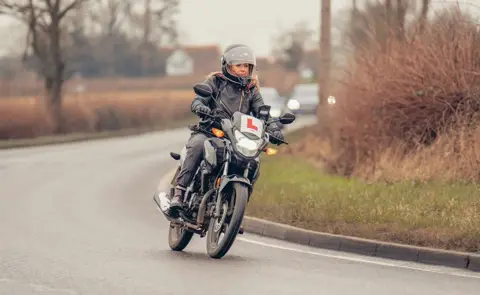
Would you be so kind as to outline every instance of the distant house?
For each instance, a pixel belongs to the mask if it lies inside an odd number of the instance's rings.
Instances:
[[[179,76],[190,75],[193,73],[194,65],[194,60],[182,49],[178,49],[173,51],[171,55],[167,58],[166,63],[166,71],[167,75],[172,76]]]
[[[219,47],[214,45],[207,46],[183,46],[175,48],[166,48],[162,49],[163,53],[167,55],[165,69],[166,75],[171,76],[185,76],[197,74],[206,74],[213,71],[218,71],[220,68],[220,59],[221,55]]]

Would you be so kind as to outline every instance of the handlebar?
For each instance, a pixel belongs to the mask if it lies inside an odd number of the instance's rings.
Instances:
[[[270,136],[269,137],[273,138],[280,143],[276,144],[278,145],[284,144],[288,145],[289,143],[285,141],[275,137],[269,133],[268,132],[266,133]]]
[[[207,113],[198,111],[197,113],[198,115],[202,115],[206,117],[208,117],[216,121],[216,120],[225,118],[223,116],[219,114],[214,114],[214,115]],[[270,138],[272,138],[278,142],[277,145],[285,144],[288,145],[289,143],[274,136],[271,133],[267,132],[265,133],[268,134],[270,140]]]

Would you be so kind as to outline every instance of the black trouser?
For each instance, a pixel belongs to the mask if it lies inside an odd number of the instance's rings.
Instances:
[[[184,189],[189,185],[193,178],[194,174],[199,166],[203,156],[204,146],[204,141],[208,138],[205,134],[201,133],[192,133],[192,134],[187,143],[186,148],[186,155],[183,164],[179,173],[176,179],[176,184]],[[252,186],[258,178],[260,173],[258,172],[255,176],[252,182]]]
[[[186,148],[186,155],[184,160],[180,171],[176,179],[177,185],[183,188],[186,188],[192,180],[195,173],[202,159],[204,146],[204,141],[208,138],[205,134],[201,133],[192,133],[192,134],[187,143]]]

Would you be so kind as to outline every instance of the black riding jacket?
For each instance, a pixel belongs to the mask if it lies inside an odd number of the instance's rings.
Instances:
[[[218,73],[208,77],[204,82],[204,83],[209,85],[213,91],[213,96],[217,98],[221,105],[220,107],[224,112],[227,107],[232,114],[236,111],[246,114],[252,113],[254,117],[258,117],[258,110],[260,106],[264,105],[264,101],[258,88],[253,82],[248,87],[243,88],[236,84],[227,80],[222,74]],[[212,110],[218,109],[218,107],[214,100],[210,97],[203,97],[196,95],[191,105],[191,111],[195,112],[198,106],[202,105],[208,107]],[[271,123],[267,129],[269,132],[280,131],[280,129],[276,123]]]

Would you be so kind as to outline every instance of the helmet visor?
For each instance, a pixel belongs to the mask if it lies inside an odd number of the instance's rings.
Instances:
[[[225,53],[225,60],[227,64],[231,65],[246,64],[244,63],[250,64],[254,66],[256,66],[256,58],[254,53],[251,49],[247,47],[241,46],[242,47],[237,47],[232,49]]]

